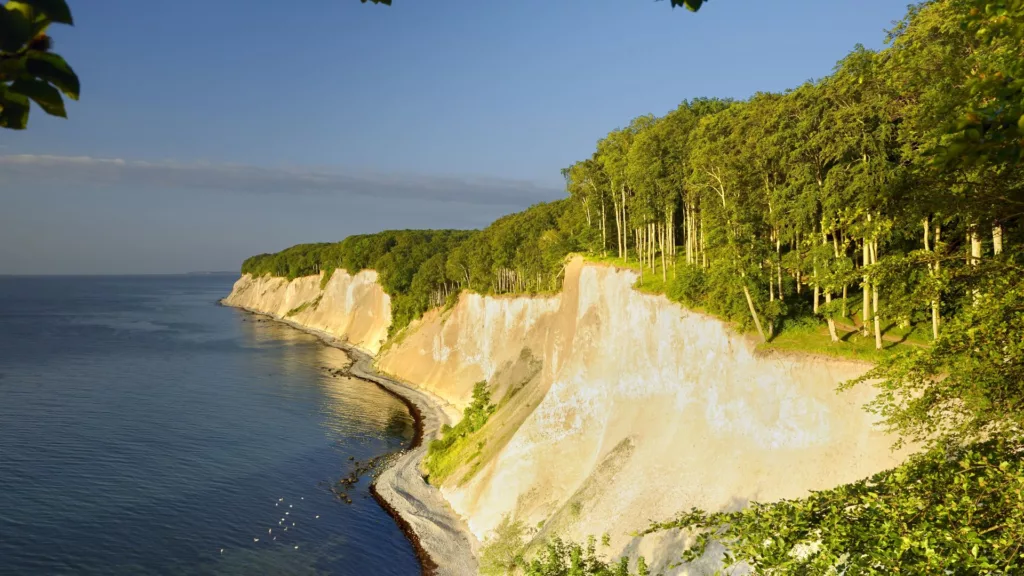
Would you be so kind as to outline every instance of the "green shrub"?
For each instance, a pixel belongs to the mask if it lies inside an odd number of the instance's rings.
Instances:
[[[473,442],[470,437],[484,426],[497,407],[492,404],[486,381],[482,381],[475,384],[470,405],[465,408],[462,420],[453,427],[446,425],[442,428],[442,437],[431,442],[428,447],[428,452],[424,462],[432,482],[439,483],[449,476],[459,465],[470,460],[475,456],[478,456],[484,445],[483,441]]]
[[[637,572],[630,572],[627,557],[621,557],[613,561],[606,561],[597,555],[595,539],[590,536],[585,546],[578,543],[562,541],[558,536],[546,542],[544,551],[531,561],[520,562],[525,576],[649,576],[644,557],[637,558]]]
[[[803,499],[753,504],[738,512],[709,513],[695,509],[670,522],[654,524],[646,534],[674,527],[699,532],[695,545],[682,552],[683,561],[693,561],[703,555],[709,542],[718,540],[727,547],[726,565],[747,564],[758,574],[1024,574],[1024,445],[1019,441],[993,440],[963,448],[936,448],[911,458],[906,464],[857,482],[815,493]]]
[[[521,521],[511,519],[510,515],[506,514],[490,536],[483,543],[480,554],[480,573],[486,576],[504,576],[510,574],[514,574],[516,569],[523,563],[522,555],[526,544],[527,529]]]

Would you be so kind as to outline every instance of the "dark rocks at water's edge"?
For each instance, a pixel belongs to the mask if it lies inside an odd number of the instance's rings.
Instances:
[[[339,499],[349,504],[354,503],[348,491],[356,486],[364,475],[369,472],[376,472],[380,465],[386,463],[393,454],[388,454],[371,458],[367,461],[363,463],[356,461],[354,456],[350,456],[349,461],[353,462],[354,467],[347,476],[341,478],[333,484],[328,487],[332,494]]]

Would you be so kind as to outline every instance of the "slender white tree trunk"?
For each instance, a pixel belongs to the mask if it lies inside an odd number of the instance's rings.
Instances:
[[[830,337],[832,342],[838,342],[839,340],[836,329],[836,325],[834,320],[830,316],[827,321]],[[825,298],[826,304],[831,303],[832,299],[831,292],[829,291],[825,291]]]
[[[755,308],[748,288],[744,282],[743,291],[751,314],[757,330],[763,342],[767,340],[758,315]]]
[[[862,333],[865,338],[869,335],[868,323],[870,316],[870,283],[867,271],[868,267],[871,263],[869,245],[867,238],[865,237],[862,242],[862,266],[865,271],[863,275],[863,294],[862,325]]]
[[[874,328],[876,345],[876,349],[882,350],[882,340],[880,328],[879,305],[879,300],[878,283],[873,281],[872,286],[873,309],[874,317]],[[877,239],[873,239],[871,245],[871,258],[872,264],[877,264]]]
[[[931,302],[932,314],[933,339],[937,340],[939,336],[940,320],[940,297],[937,293],[936,296]],[[938,251],[940,239],[941,229],[940,225],[936,225],[934,232],[934,241],[932,249],[933,252]],[[940,263],[937,259],[932,268],[933,277],[937,279],[940,273]]]

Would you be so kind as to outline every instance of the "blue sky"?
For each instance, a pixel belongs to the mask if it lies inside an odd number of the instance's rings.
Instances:
[[[906,11],[903,3],[890,0],[712,0],[697,15],[650,0],[396,0],[391,8],[346,0],[267,1],[263,0],[102,0],[70,0],[77,26],[53,29],[58,49],[82,77],[82,100],[69,105],[69,120],[51,119],[34,110],[28,131],[0,133],[0,273],[117,273],[236,269],[243,257],[300,242],[335,240],[350,234],[397,227],[480,227],[500,215],[561,194],[559,169],[590,154],[598,138],[642,113],[664,114],[684,99],[702,96],[746,97],[757,91],[778,91],[826,74],[857,42],[879,49],[886,29]]]

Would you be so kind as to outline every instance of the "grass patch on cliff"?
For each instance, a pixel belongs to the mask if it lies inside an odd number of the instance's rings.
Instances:
[[[291,317],[296,315],[310,308],[316,308],[321,300],[322,294],[321,296],[317,296],[314,300],[306,302],[290,310],[286,313],[285,317]]]
[[[333,267],[328,267],[324,272],[321,277],[320,284],[320,289],[324,290],[330,281],[337,268]]]
[[[441,483],[463,464],[471,462],[479,457],[484,445],[484,441],[476,441],[475,435],[486,423],[497,407],[491,403],[490,393],[486,381],[481,381],[474,386],[472,401],[465,409],[463,419],[453,427],[445,426],[442,430],[442,437],[430,443],[424,464],[428,471],[430,482],[436,485]],[[471,468],[470,475],[476,470],[477,467]]]

